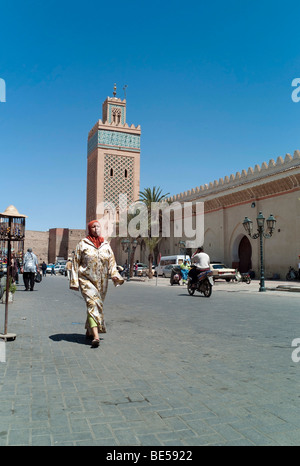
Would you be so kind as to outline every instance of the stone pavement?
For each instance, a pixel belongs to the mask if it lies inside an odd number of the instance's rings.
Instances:
[[[116,289],[110,284],[104,310],[108,330],[97,349],[91,349],[84,336],[85,306],[80,294],[69,290],[66,277],[47,277],[33,292],[23,292],[23,286],[19,286],[13,304],[9,306],[9,331],[17,334],[16,340],[5,343],[6,362],[0,362],[0,445],[48,445],[165,446],[222,445],[300,445],[299,366],[291,360],[291,341],[300,336],[299,321],[299,293],[282,291],[259,293],[257,280],[250,284],[217,282],[212,297],[188,296],[184,287],[170,286],[167,279],[140,281],[134,280]],[[0,304],[0,330],[4,322],[4,305]],[[268,287],[274,287],[275,283],[266,282]]]

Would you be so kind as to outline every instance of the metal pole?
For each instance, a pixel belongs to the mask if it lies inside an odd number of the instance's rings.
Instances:
[[[7,333],[8,321],[8,310],[9,290],[10,275],[11,267],[11,242],[10,238],[11,230],[12,219],[10,217],[9,219],[9,235],[8,244],[7,263],[7,267],[6,288],[6,293],[5,312],[5,316],[4,335],[8,334]]]
[[[259,231],[260,237],[260,260],[261,264],[260,275],[260,286],[259,291],[261,292],[265,292],[266,290],[265,286],[264,273],[263,254],[263,230],[261,227]]]
[[[131,266],[130,259],[130,252],[131,254],[130,246],[128,246],[128,270],[127,277],[127,281],[130,281],[130,270]]]

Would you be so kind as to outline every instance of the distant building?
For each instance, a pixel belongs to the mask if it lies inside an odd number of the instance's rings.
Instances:
[[[284,279],[290,265],[298,268],[298,257],[300,253],[300,151],[296,150],[293,156],[286,154],[285,158],[278,157],[276,163],[272,158],[268,164],[264,161],[261,166],[257,165],[253,168],[249,168],[210,183],[176,195],[170,198],[171,203],[176,202],[182,203],[194,201],[204,202],[204,249],[210,256],[212,260],[224,262],[229,266],[233,266],[243,272],[253,269],[258,277],[260,265],[259,239],[251,239],[246,233],[242,224],[245,217],[249,217],[253,222],[253,233],[257,231],[256,217],[261,210],[267,220],[272,213],[277,221],[275,232],[271,238],[264,240],[265,278],[271,278],[278,275]],[[174,224],[171,228],[171,237],[163,239],[160,244],[160,250],[163,255],[179,253],[180,247],[179,240],[189,240],[184,236],[179,238],[174,235]]]
[[[75,249],[78,242],[87,235],[86,234],[85,230],[78,229],[57,228],[53,228],[46,232],[26,230],[25,236],[24,251],[26,252],[27,248],[31,247],[37,256],[40,263],[44,261],[47,263],[55,263],[58,257],[67,259],[72,257],[72,253]]]

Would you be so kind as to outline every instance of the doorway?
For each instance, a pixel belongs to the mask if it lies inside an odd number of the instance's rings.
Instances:
[[[238,250],[239,260],[239,270],[241,273],[245,273],[252,269],[252,249],[251,244],[249,240],[246,236],[243,236],[240,242]]]

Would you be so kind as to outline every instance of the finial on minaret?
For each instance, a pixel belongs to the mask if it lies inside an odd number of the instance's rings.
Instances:
[[[113,94],[115,98],[116,96],[116,90],[117,88],[115,83],[114,85],[114,89]]]

